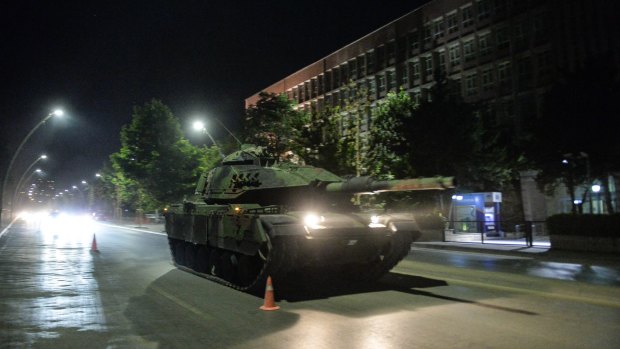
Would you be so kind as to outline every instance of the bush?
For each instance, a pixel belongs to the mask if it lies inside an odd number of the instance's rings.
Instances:
[[[605,237],[620,237],[620,214],[606,215],[592,215],[590,214],[584,215],[560,214],[549,217],[546,222],[548,230],[550,235],[575,235],[582,236]]]

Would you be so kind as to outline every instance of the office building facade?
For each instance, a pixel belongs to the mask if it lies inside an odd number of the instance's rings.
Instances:
[[[262,90],[270,93],[285,94],[296,103],[297,108],[309,111],[320,111],[329,106],[343,106],[351,93],[351,87],[367,91],[374,106],[391,91],[403,89],[416,101],[430,98],[429,90],[435,83],[438,73],[446,78],[466,102],[479,102],[497,122],[511,125],[517,134],[524,123],[540,114],[544,94],[562,74],[584,67],[589,57],[609,55],[616,66],[620,66],[620,27],[617,20],[618,6],[615,1],[555,0],[434,0],[275,83]],[[246,108],[256,103],[259,97],[258,93],[245,100]],[[365,126],[370,123],[370,112],[366,117]]]

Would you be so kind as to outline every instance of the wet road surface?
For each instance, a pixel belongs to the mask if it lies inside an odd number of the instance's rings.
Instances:
[[[165,236],[84,223],[75,226],[41,231],[22,226],[14,227],[0,239],[0,348],[224,348],[343,348],[515,348],[616,348],[620,338],[620,297],[618,286],[618,264],[614,260],[601,262],[557,261],[535,258],[415,249],[411,255],[378,283],[354,286],[335,283],[309,282],[302,277],[285,288],[274,281],[278,303],[282,309],[276,312],[260,312],[261,298],[233,290],[177,269],[171,263]],[[96,233],[98,252],[91,252],[93,234]]]

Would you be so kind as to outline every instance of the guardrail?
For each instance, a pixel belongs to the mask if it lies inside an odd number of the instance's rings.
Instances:
[[[525,246],[533,246],[537,244],[548,244],[549,240],[549,235],[546,226],[545,221],[474,221],[469,220],[465,221],[447,221],[447,229],[444,230],[443,241],[448,242],[465,242],[488,243],[500,243],[504,242],[512,244],[521,243]]]

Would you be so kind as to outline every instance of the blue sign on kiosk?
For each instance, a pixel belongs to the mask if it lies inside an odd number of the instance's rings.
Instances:
[[[454,225],[454,233],[485,233],[489,236],[501,234],[499,225],[500,217],[500,206],[502,199],[501,192],[484,192],[482,193],[471,193],[455,195],[452,198],[453,210],[452,214]]]

